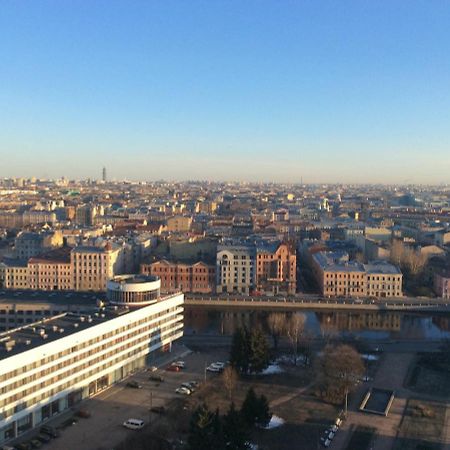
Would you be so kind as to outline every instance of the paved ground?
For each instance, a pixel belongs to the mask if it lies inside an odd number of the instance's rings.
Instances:
[[[176,350],[159,361],[159,372],[164,378],[164,383],[157,383],[149,381],[149,373],[143,370],[136,373],[120,383],[115,385],[93,398],[84,401],[77,407],[91,411],[92,415],[89,419],[78,419],[77,423],[62,430],[60,437],[45,445],[45,450],[73,450],[77,449],[90,450],[110,450],[125,439],[129,433],[136,433],[123,427],[122,423],[129,418],[139,418],[147,422],[158,419],[156,415],[151,415],[149,411],[150,405],[155,406],[165,405],[178,395],[174,391],[182,382],[194,380],[202,382],[205,376],[205,365],[221,359],[219,354],[191,353],[182,357],[186,364],[186,369],[177,373],[164,370],[171,360],[180,359],[181,355],[187,351],[186,347],[178,346]],[[49,424],[57,426],[73,413],[69,412],[56,418]],[[143,389],[135,389],[126,387],[126,383],[131,380],[136,380],[142,385]],[[216,376],[208,373],[207,377]],[[26,436],[28,440],[32,436]]]
[[[403,381],[414,356],[414,353],[398,353],[394,354],[385,354],[373,382],[361,384],[358,390],[353,396],[349,406],[349,411],[348,418],[332,443],[333,449],[344,450],[350,438],[352,430],[357,426],[375,427],[377,430],[377,436],[373,445],[373,450],[387,450],[391,449],[396,437],[398,429],[403,413],[408,395],[406,391],[402,388]],[[387,417],[360,412],[359,407],[361,400],[369,387],[377,387],[385,389],[391,389],[396,392],[396,396]]]

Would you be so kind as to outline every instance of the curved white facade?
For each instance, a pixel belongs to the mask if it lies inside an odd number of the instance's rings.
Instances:
[[[160,297],[160,292],[161,282],[159,278],[154,276],[140,275],[131,275],[120,275],[115,277],[107,282],[107,299],[112,304],[131,307],[136,306],[143,306],[157,302]]]

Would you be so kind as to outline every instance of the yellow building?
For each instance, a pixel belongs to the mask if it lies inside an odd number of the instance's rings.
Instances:
[[[312,255],[312,264],[313,272],[322,294],[327,297],[399,297],[403,295],[402,290],[402,274],[398,268],[384,261],[378,261],[367,264],[362,264],[355,261],[349,261],[347,252],[336,251],[338,252],[318,252]]]
[[[183,216],[177,215],[179,216],[174,216],[167,219],[167,231],[172,232],[186,232],[190,231],[192,223],[192,218],[188,216]]]
[[[74,248],[71,252],[71,262],[73,273],[73,286],[76,291],[105,291],[107,282],[114,276],[121,273],[123,269],[123,251],[122,247],[114,247],[108,242],[105,247],[87,246],[81,246]]]

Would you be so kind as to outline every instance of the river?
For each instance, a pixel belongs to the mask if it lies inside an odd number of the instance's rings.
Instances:
[[[281,313],[286,315],[287,320],[291,314],[303,314],[305,318],[305,333],[312,338],[335,338],[340,337],[373,340],[439,340],[450,339],[450,315],[438,314],[391,312],[318,312],[308,311],[299,313],[291,312]],[[189,336],[196,335],[231,335],[237,327],[244,325],[250,328],[259,326],[268,332],[267,319],[270,312],[259,310],[226,310],[210,309],[194,306],[185,306],[185,335]]]

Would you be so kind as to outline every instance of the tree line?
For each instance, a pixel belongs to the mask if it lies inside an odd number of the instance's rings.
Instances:
[[[248,391],[240,410],[237,410],[234,403],[232,403],[225,415],[221,416],[218,409],[211,411],[207,405],[203,404],[197,407],[192,416],[190,423],[188,441],[188,450],[246,450],[250,448],[250,441],[251,431],[258,427],[266,427],[269,423],[272,417],[267,399],[264,395],[258,397],[251,387]]]

